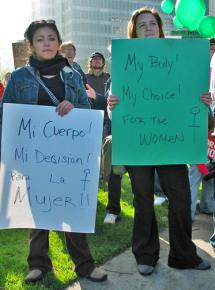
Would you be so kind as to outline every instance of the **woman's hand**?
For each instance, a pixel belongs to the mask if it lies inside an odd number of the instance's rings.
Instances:
[[[211,95],[212,94],[208,92],[206,93],[205,93],[200,96],[200,100],[207,106],[210,106],[212,100]]]
[[[96,97],[96,93],[94,89],[88,84],[86,84],[86,91],[88,98],[94,99],[95,101]]]
[[[110,110],[113,110],[115,106],[119,103],[119,98],[117,96],[111,95],[109,97],[108,95],[107,102],[108,106]]]
[[[68,113],[74,108],[74,105],[70,102],[66,100],[62,101],[56,108],[56,111],[58,114],[59,115],[62,117]]]

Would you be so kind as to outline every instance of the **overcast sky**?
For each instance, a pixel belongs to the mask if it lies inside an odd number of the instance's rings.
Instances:
[[[7,69],[9,65],[11,69],[13,64],[12,53],[12,47],[11,43],[19,40],[23,39],[23,35],[25,30],[29,24],[31,18],[30,9],[30,0],[2,0],[1,3],[1,8],[0,25],[1,29],[0,50],[0,58],[1,64],[0,69]]]

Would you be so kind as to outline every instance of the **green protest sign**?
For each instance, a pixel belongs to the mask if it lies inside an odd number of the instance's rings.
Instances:
[[[114,108],[112,119],[113,149],[113,164],[126,165],[147,165],[199,163],[204,163],[207,159],[207,124],[208,108],[200,100],[200,95],[209,90],[209,40],[195,39],[124,39],[122,40],[113,40],[112,45],[112,94],[117,95],[121,102]]]

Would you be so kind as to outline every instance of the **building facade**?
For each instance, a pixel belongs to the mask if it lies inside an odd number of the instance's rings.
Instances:
[[[136,0],[128,1],[126,0],[32,0],[32,19],[34,20],[43,18],[46,19],[55,19],[64,41],[72,40],[75,44],[77,48],[77,60],[86,62],[90,54],[95,51],[98,51],[104,54],[107,61],[110,59],[110,53],[108,50],[112,39],[119,38],[127,38],[127,24],[133,10],[137,9],[143,6],[153,7],[160,12],[163,20],[165,33],[168,35],[173,28],[172,20],[172,16],[162,13],[160,8],[161,0],[155,0],[148,1]]]
[[[214,16],[215,16],[215,1],[213,0],[209,0],[209,15]]]

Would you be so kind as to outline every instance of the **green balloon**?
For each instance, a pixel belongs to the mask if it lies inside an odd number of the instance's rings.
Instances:
[[[178,20],[187,28],[192,31],[197,29],[199,25],[199,23],[201,19],[205,14],[206,8],[205,1],[203,0],[177,0],[175,8],[175,12]]]
[[[164,13],[168,14],[172,13],[172,12],[174,8],[174,2],[173,4],[172,0],[165,0],[161,2],[161,9]]]
[[[174,25],[178,28],[180,29],[184,27],[183,24],[181,24],[179,20],[178,20],[176,16],[174,16],[173,21]]]
[[[201,19],[198,29],[198,31],[202,37],[207,38],[215,37],[215,17],[211,16],[206,16]]]

